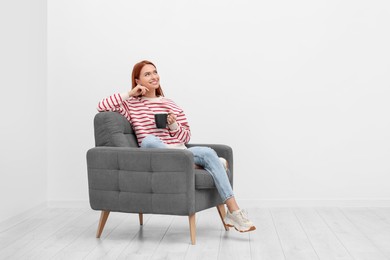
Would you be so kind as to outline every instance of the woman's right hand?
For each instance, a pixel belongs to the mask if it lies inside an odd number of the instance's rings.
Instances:
[[[142,96],[148,91],[150,90],[146,87],[138,84],[138,85],[129,91],[129,96],[131,97],[135,97]]]

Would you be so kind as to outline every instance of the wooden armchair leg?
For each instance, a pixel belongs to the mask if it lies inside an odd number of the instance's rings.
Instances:
[[[224,227],[226,231],[229,231],[229,227],[225,224],[224,220],[226,213],[225,207],[224,204],[221,204],[216,206],[220,217]]]
[[[139,213],[139,219],[140,225],[143,225],[143,213]]]
[[[100,238],[101,235],[105,225],[110,212],[111,211],[102,211],[101,214],[100,218],[97,232],[96,237],[96,238]]]
[[[196,243],[196,230],[195,217],[195,213],[191,215],[189,215],[190,234],[191,240],[192,245],[195,245]]]

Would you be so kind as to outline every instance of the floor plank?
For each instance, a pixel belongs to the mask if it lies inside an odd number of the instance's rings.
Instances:
[[[216,208],[212,208],[207,210],[202,211],[196,214],[196,230],[197,234],[196,239],[196,245],[189,245],[185,258],[187,260],[213,260],[218,259],[220,241],[222,233],[231,232],[224,229],[217,210]]]
[[[190,234],[189,224],[189,220],[188,216],[174,216],[172,222],[160,243],[157,247],[150,259],[153,260],[165,259],[170,260],[179,260],[183,260],[191,243]]]
[[[385,223],[390,224],[390,208],[384,207],[377,207],[373,208],[368,208],[382,220],[380,221],[387,222]]]
[[[70,243],[65,247],[58,252],[52,257],[55,259],[84,259],[91,251],[95,249],[102,239],[104,240],[107,236],[121,224],[125,219],[126,215],[122,213],[110,213],[100,239],[95,237],[97,229],[97,225],[91,225],[86,229],[77,237]]]
[[[165,234],[174,220],[174,216],[164,215],[151,215],[149,221],[143,225],[135,237],[121,253],[118,257],[118,259],[150,259],[154,252],[157,248],[161,242]]]
[[[293,210],[300,223],[308,237],[310,242],[320,259],[326,259],[333,260],[331,259],[346,260],[353,259],[347,250],[330,229],[329,227],[318,214],[316,210],[311,208],[299,208]]]
[[[37,229],[41,226],[50,221],[61,214],[61,209],[51,209],[47,208],[49,209],[44,210],[38,214],[33,215],[28,217],[23,221],[19,223],[8,228],[3,227],[3,229],[0,235],[0,250],[4,249],[18,240],[22,239],[25,235],[30,233]]]
[[[97,242],[96,246],[84,259],[88,260],[109,259],[117,259],[119,256],[132,241],[136,237],[138,236],[138,232],[144,227],[139,225],[139,221],[138,214],[122,213],[112,213],[109,215],[124,214],[125,218],[114,230],[105,236],[104,236]],[[144,225],[146,225],[150,219],[151,215],[147,214],[144,214]],[[111,221],[109,216],[109,218],[107,222]]]
[[[52,235],[72,221],[87,211],[84,209],[54,209],[59,214],[55,217],[48,217],[50,216],[42,212],[41,219],[46,219],[46,222],[30,232],[24,233],[24,235],[4,249],[0,251],[0,259],[14,259],[19,258],[23,255],[32,250],[42,243],[49,239]]]
[[[360,230],[352,223],[346,218],[339,208],[324,208],[322,209],[318,209],[317,211],[337,237],[344,246],[348,251],[353,258],[358,260],[362,259],[369,260],[375,259],[377,260],[388,259]]]
[[[22,222],[27,220],[27,219],[40,214],[49,210],[46,206],[42,204],[26,211],[13,217],[0,222],[0,234],[5,231],[15,226],[20,224]]]
[[[271,210],[271,214],[283,249],[284,253],[286,259],[300,260],[309,259],[307,260],[319,259],[311,243],[298,220],[291,209],[287,208],[276,208]]]
[[[248,210],[250,214],[249,217],[256,227],[255,231],[249,233],[250,241],[251,255],[252,259],[277,260],[285,259],[282,247],[271,216],[269,209],[265,208],[254,208]]]
[[[390,224],[383,220],[376,214],[371,210],[367,208],[343,208],[342,211],[347,219],[354,224],[356,228],[364,234],[368,240],[372,242],[373,244],[378,250],[389,258],[390,258]]]
[[[87,230],[95,226],[96,228],[99,217],[99,212],[89,210],[56,232],[49,238],[32,250],[23,255],[22,255],[20,259],[52,259],[54,255],[63,249],[71,243]]]
[[[241,259],[245,260],[247,259],[251,259],[251,250],[249,237],[250,232],[243,233],[237,232],[234,228],[230,228],[229,232],[223,232],[221,236],[219,254],[217,259]],[[251,232],[256,232],[255,230]]]

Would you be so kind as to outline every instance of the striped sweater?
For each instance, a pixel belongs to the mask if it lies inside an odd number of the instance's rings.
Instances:
[[[98,103],[97,111],[111,111],[118,112],[124,116],[131,124],[135,132],[139,144],[140,146],[145,136],[152,134],[158,137],[172,148],[185,148],[185,144],[189,142],[191,133],[190,132],[190,128],[183,110],[170,99],[163,97],[154,98],[138,97],[129,97],[128,93],[121,94],[117,93],[104,99]],[[167,113],[172,110],[176,117],[177,122],[166,128],[162,129],[156,128],[154,116],[155,113]]]

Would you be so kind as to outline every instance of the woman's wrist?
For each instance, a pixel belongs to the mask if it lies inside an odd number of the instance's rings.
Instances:
[[[172,124],[168,124],[169,129],[172,131],[179,129],[178,128],[177,120],[176,122],[175,120]]]
[[[124,92],[126,93],[121,93],[120,95],[122,99],[122,100],[126,100],[130,98],[131,96],[130,97],[129,92]]]

